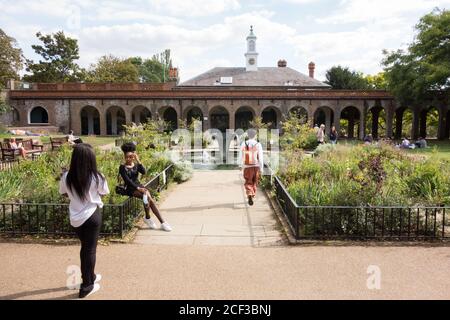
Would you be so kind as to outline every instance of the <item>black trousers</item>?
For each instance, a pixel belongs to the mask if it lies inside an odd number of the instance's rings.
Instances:
[[[99,207],[92,216],[81,226],[74,229],[81,242],[81,246],[80,257],[81,263],[82,283],[80,288],[80,292],[89,292],[93,289],[94,283],[96,277],[95,273],[96,253],[97,245],[102,223],[102,217]]]

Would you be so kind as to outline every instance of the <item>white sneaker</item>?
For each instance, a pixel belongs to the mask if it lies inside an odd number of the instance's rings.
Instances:
[[[166,222],[162,224],[161,225],[161,229],[167,232],[171,232],[172,231],[172,227]]]
[[[81,299],[86,298],[92,295],[98,291],[100,290],[100,285],[97,283],[95,283],[92,291],[90,291],[87,295],[78,297]]]
[[[102,275],[100,274],[96,274],[96,277],[94,283],[95,285],[95,283],[99,283],[102,279]],[[76,286],[70,288],[70,289],[75,290],[80,290],[81,284],[77,284]]]
[[[154,230],[157,229],[157,225],[156,224],[150,217],[150,219],[146,219],[144,216],[144,221],[148,226],[149,228]]]

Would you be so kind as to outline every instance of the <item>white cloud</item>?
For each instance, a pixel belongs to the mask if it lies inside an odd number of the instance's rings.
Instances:
[[[376,21],[380,19],[384,20],[394,18],[399,19],[410,13],[418,13],[422,14],[436,7],[450,4],[450,0],[341,0],[339,10],[333,14],[323,17],[317,18],[316,22],[323,23],[331,23],[335,24],[342,23],[353,23],[357,22],[362,23]]]
[[[241,8],[240,4],[238,0],[166,0],[149,0],[149,2],[154,8],[160,12],[167,13],[170,15],[186,17],[187,16],[193,17],[204,16],[208,16],[217,14],[225,12],[231,10],[237,10]]]
[[[180,67],[183,81],[216,66],[244,66],[245,39],[249,31],[249,26],[253,25],[258,38],[257,49],[260,54],[260,66],[275,66],[278,59],[285,58],[290,66],[306,73],[308,61],[316,61],[318,75],[322,78],[326,68],[339,64],[368,73],[380,72],[381,49],[396,49],[411,41],[414,35],[413,27],[420,17],[437,6],[441,7],[450,4],[450,0],[342,0],[334,6],[323,0],[288,0],[263,2],[255,1],[247,2],[235,0],[130,0],[126,1],[110,0],[93,1],[85,0],[22,0],[12,1],[0,0],[0,15],[1,27],[12,36],[16,37],[28,58],[34,58],[30,45],[36,43],[35,32],[40,31],[47,33],[64,29],[67,34],[80,40],[81,64],[86,67],[101,56],[109,53],[123,57],[138,56],[148,57],[167,48],[172,50],[175,65]],[[286,3],[314,6],[315,10],[305,12],[298,10],[298,15],[285,11]],[[74,7],[80,9],[81,21],[79,28],[69,28],[68,24]]]

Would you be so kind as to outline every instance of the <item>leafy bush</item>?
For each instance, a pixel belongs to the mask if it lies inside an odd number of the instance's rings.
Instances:
[[[314,150],[318,146],[318,142],[316,132],[307,123],[303,123],[301,119],[294,114],[292,114],[282,123],[283,131],[283,135],[281,141],[281,147],[285,150],[297,150],[301,149],[306,150]]]
[[[189,161],[183,161],[175,164],[174,179],[177,183],[182,183],[187,181],[191,179],[193,174],[193,170],[194,170],[191,162]]]
[[[337,146],[319,146],[319,157],[313,158],[304,157],[300,152],[290,151],[286,155],[287,167],[281,172],[281,176],[289,191],[299,205],[314,206],[398,206],[402,205],[411,206],[431,206],[450,205],[450,172],[448,168],[450,163],[433,157],[428,158],[414,157],[391,147],[382,145],[378,146],[359,146],[355,147]]]

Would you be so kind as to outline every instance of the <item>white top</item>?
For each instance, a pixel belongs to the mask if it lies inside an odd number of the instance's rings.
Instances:
[[[264,166],[263,153],[263,149],[261,143],[260,143],[254,139],[251,139],[247,141],[243,143],[242,143],[239,154],[239,166],[245,168],[256,167],[260,166],[261,172],[263,172]],[[258,163],[254,165],[245,165],[244,162],[243,156],[243,152],[246,148],[247,144],[250,147],[254,147],[256,144],[258,151]]]
[[[62,177],[60,183],[59,190],[60,194],[67,194],[70,200],[69,210],[70,214],[70,222],[73,227],[77,228],[84,224],[94,213],[98,209],[96,207],[103,208],[103,202],[101,197],[110,193],[106,179],[99,177],[99,183],[97,187],[95,180],[96,179],[92,179],[90,188],[86,198],[83,202],[76,193],[74,195],[69,189],[66,182],[67,174],[66,172]]]

